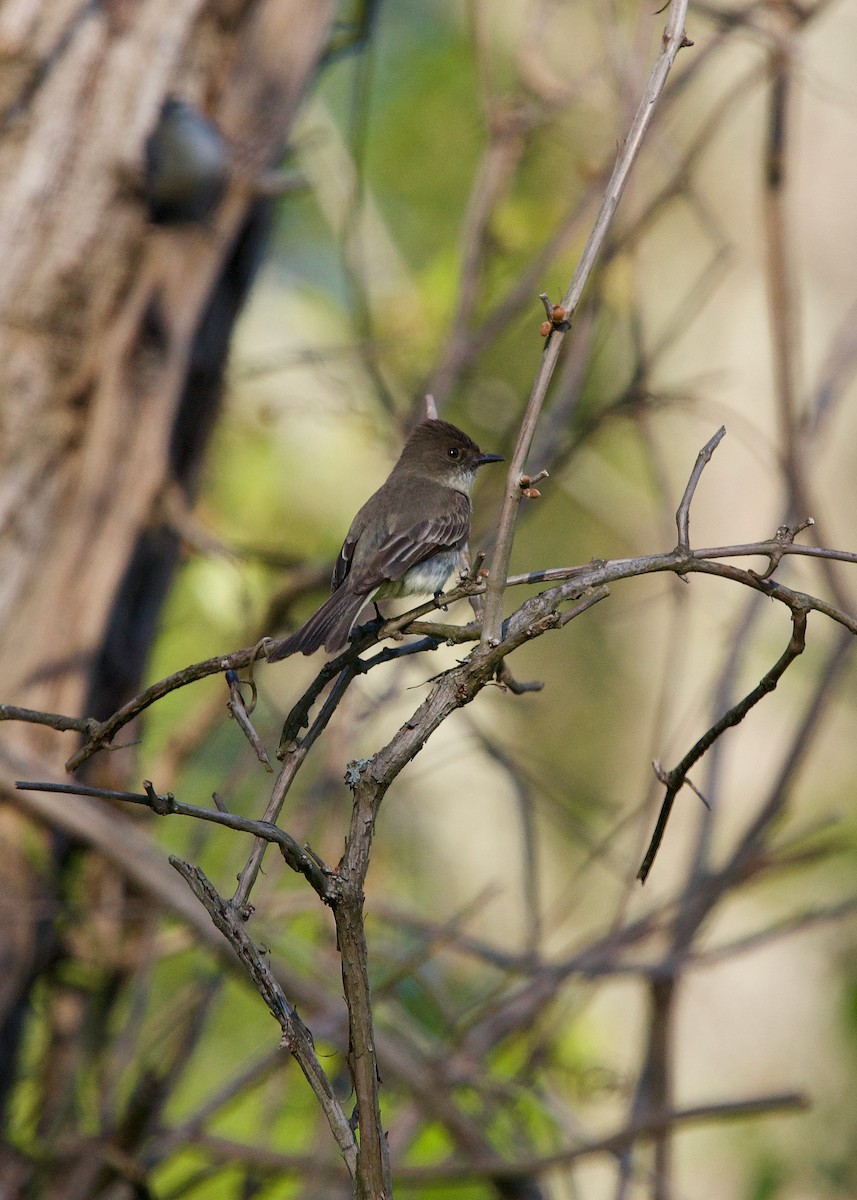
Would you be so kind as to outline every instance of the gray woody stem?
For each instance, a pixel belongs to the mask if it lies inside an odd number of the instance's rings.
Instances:
[[[572,319],[580,301],[583,290],[600,252],[626,183],[654,114],[656,103],[661,94],[678,51],[689,43],[684,33],[688,0],[672,0],[663,36],[661,49],[603,198],[599,212],[569,287],[561,302],[568,320]],[[503,611],[503,596],[509,565],[518,505],[521,498],[520,479],[564,336],[563,330],[555,330],[548,338],[524,416],[517,444],[510,463],[496,546],[491,568],[484,612],[482,642],[484,648],[500,640]]]
[[[796,606],[792,613],[793,631],[788,645],[776,664],[763,676],[758,685],[719,719],[695,744],[674,769],[668,772],[658,771],[659,778],[667,787],[654,832],[637,875],[641,883],[645,883],[659,849],[675,799],[687,780],[687,773],[726,730],[740,723],[751,709],[775,688],[785,671],[804,650],[807,610]]]
[[[315,1053],[311,1035],[288,1000],[248,934],[234,907],[220,897],[202,871],[175,857],[170,857],[171,864],[183,877],[208,912],[213,922],[229,941],[282,1030],[282,1045],[294,1056],[320,1103],[350,1174],[354,1177],[357,1167],[358,1151],[355,1138],[347,1118]]]

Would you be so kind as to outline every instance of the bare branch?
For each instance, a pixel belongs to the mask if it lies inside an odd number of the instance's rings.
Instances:
[[[788,646],[778,661],[765,675],[757,686],[718,720],[695,744],[676,767],[664,776],[667,789],[650,843],[637,875],[641,883],[645,883],[659,849],[676,796],[686,781],[687,773],[725,731],[741,722],[750,710],[766,695],[774,690],[785,671],[804,650],[807,615],[806,609],[796,608],[792,613],[793,631]]]
[[[71,774],[98,751],[109,744],[117,732],[147,708],[171,692],[214,674],[244,667],[263,656],[261,643],[256,646],[209,659],[190,665],[150,686],[93,729],[87,729],[88,741],[66,762],[66,768]]]
[[[791,538],[810,523],[806,521],[792,530],[781,529],[776,538],[759,542],[663,553],[565,567],[547,568],[509,577],[506,584],[511,587],[572,580],[576,586],[553,589],[543,594],[542,613],[547,613],[551,604],[559,603],[617,581],[649,573],[710,574],[741,583],[786,604],[791,610],[797,605],[824,614],[853,633],[857,633],[857,619],[821,598],[796,592],[770,579],[770,570],[761,574],[720,563],[719,559],[762,556],[775,565],[788,554],[857,564],[857,552],[793,544]],[[442,643],[474,640],[479,636],[478,625],[452,626],[420,621],[420,617],[460,598],[485,592],[485,580],[477,579],[466,584],[360,635],[345,651],[324,665],[313,684],[294,706],[284,726],[279,753],[284,756],[309,719],[310,709],[326,686],[347,664],[353,673],[361,673],[389,660],[436,647]],[[109,744],[121,728],[162,697],[205,677],[254,663],[270,645],[269,638],[256,645],[190,665],[153,684],[104,721],[47,713],[10,705],[0,706],[0,719],[40,724],[60,730],[74,730],[88,733],[87,743],[66,762],[70,772]],[[383,639],[405,629],[432,639],[421,644],[389,648],[371,658],[361,659],[359,655]],[[529,600],[509,617],[518,621],[533,609]],[[561,614],[554,624],[559,628],[578,613]],[[546,629],[533,629],[530,638]]]
[[[462,1183],[484,1179],[504,1181],[524,1176],[537,1176],[574,1162],[595,1156],[614,1156],[635,1141],[649,1140],[666,1130],[707,1123],[803,1112],[810,1106],[807,1095],[797,1092],[783,1092],[673,1110],[665,1115],[654,1114],[610,1134],[552,1154],[507,1159],[490,1154],[426,1165],[396,1166],[395,1177],[401,1185],[410,1187]],[[258,1170],[335,1180],[329,1162],[304,1155],[287,1154],[201,1133],[193,1143],[217,1160],[230,1163],[239,1162]]]
[[[311,1034],[301,1020],[246,931],[243,921],[235,908],[220,897],[201,870],[171,855],[169,862],[182,876],[208,912],[213,922],[229,942],[282,1030],[282,1045],[294,1056],[321,1106],[351,1176],[356,1175],[358,1150],[350,1124],[316,1055]]]
[[[313,744],[326,727],[341,699],[356,674],[356,663],[352,662],[342,670],[328,697],[307,733],[299,742],[289,748],[264,813],[264,820],[273,823],[277,821],[284,801],[294,780]],[[241,910],[246,906],[263,859],[267,843],[265,839],[259,837],[247,862],[238,877],[238,883],[231,903]]]
[[[684,553],[690,553],[689,524],[690,508],[701,474],[726,432],[725,426],[721,426],[700,451],[676,514],[676,522],[678,534],[678,549]]]
[[[803,718],[794,733],[785,759],[764,803],[731,856],[726,868],[734,875],[740,874],[748,863],[759,857],[765,833],[782,812],[788,801],[791,786],[811,744],[813,736],[817,733],[835,695],[835,686],[850,663],[850,656],[855,646],[855,641],[842,630],[829,649],[815,688],[805,702]]]
[[[585,286],[599,254],[630,173],[655,112],[657,104],[678,51],[686,44],[684,29],[688,0],[671,0],[660,52],[602,200],[600,209],[568,289],[561,302],[567,320],[572,320]],[[501,636],[503,600],[521,491],[518,484],[565,335],[560,329],[551,333],[546,344],[523,419],[517,443],[509,465],[506,489],[487,593],[482,638],[483,649],[496,644]]]
[[[99,728],[99,723],[92,718],[79,718],[45,712],[8,704],[0,704],[0,721],[16,721],[47,726],[62,732],[69,731],[75,731],[91,735],[94,729]]]
[[[76,783],[66,784],[48,782],[15,781],[16,790],[66,794],[116,800],[146,807],[160,816],[176,815],[189,817],[250,834],[264,842],[277,844],[288,865],[298,873],[303,874],[323,899],[328,895],[330,887],[329,878],[331,874],[328,868],[321,866],[316,856],[308,854],[290,835],[268,820],[255,820],[217,809],[209,809],[177,801],[171,792],[159,796],[147,780],[145,794],[94,787]]]
[[[256,695],[255,683],[251,682],[252,694],[252,703],[249,709],[245,703],[240,687],[240,681],[235,671],[230,670],[225,673],[227,686],[229,690],[230,698],[227,702],[227,709],[230,715],[236,722],[252,746],[257,757],[268,772],[273,773],[273,769],[267,751],[255,730],[250,720],[249,715],[255,705]]]

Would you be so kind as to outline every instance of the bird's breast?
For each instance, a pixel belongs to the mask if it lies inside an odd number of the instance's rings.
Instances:
[[[422,561],[410,568],[401,579],[387,582],[381,585],[375,598],[390,598],[415,594],[432,595],[443,590],[450,576],[457,566],[460,558],[460,549],[451,549],[442,551],[433,556]]]

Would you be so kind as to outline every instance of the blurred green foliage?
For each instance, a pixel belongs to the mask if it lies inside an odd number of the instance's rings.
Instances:
[[[354,510],[383,479],[454,328],[465,217],[492,120],[520,120],[526,146],[485,227],[483,267],[466,329],[478,329],[563,221],[569,228],[530,293],[460,365],[443,410],[488,448],[509,454],[541,351],[539,290],[558,299],[573,271],[600,189],[662,27],[636,6],[547,5],[560,32],[544,51],[546,71],[568,90],[561,104],[535,96],[506,20],[455,5],[410,1],[382,6],[366,49],[327,68],[307,102],[292,156],[313,186],[282,201],[275,243],[235,345],[232,386],[213,442],[197,516],[222,549],[189,552],[165,612],[150,677],[280,631],[267,624],[274,594],[297,563],[332,561]],[[567,953],[652,910],[682,877],[694,835],[708,817],[694,796],[682,794],[662,872],[643,899],[631,882],[657,793],[649,761],[675,761],[709,724],[744,600],[697,577],[690,586],[670,576],[627,581],[583,620],[522,650],[510,664],[516,677],[545,681],[540,694],[485,694],[429,744],[385,801],[370,878],[369,927],[379,1030],[407,1034],[431,1062],[469,1053],[468,1036],[512,988],[527,986],[526,951]],[[616,233],[630,236],[591,281],[583,310],[592,322],[571,347],[546,410],[553,456],[541,499],[522,511],[512,570],[520,572],[667,549],[675,541],[674,511],[696,453],[731,403],[708,379],[700,343],[728,344],[730,304],[741,304],[740,286],[722,302],[713,287],[701,333],[693,316],[665,350],[654,345],[666,303],[681,310],[687,259],[711,249],[700,230],[692,247],[674,244],[646,271],[649,226],[630,234],[659,169],[665,171],[682,149],[684,117],[654,133],[643,183],[629,192]],[[454,1097],[501,1155],[546,1153],[622,1120],[643,1058],[642,981],[593,982],[584,971],[542,1006],[537,1019],[487,1039],[473,1068],[483,1091],[462,1084]],[[231,977],[212,985],[210,957],[171,931],[178,944],[154,948],[146,984],[130,987],[107,1035],[119,1075],[123,1032],[137,1047],[128,1072],[177,1070],[166,1117],[179,1124],[276,1043],[277,1028],[258,998]],[[288,798],[283,825],[335,864],[349,814],[345,763],[380,746],[426,695],[426,681],[462,652],[445,649],[403,669],[391,667],[357,684]],[[201,805],[217,790],[235,813],[260,816],[270,784],[226,710],[222,680],[214,678],[167,697],[148,712],[138,757],[158,786]],[[742,1033],[724,983],[714,987],[710,1023],[698,995],[675,1046],[681,1102],[791,1084],[782,1027],[807,1044],[794,1069],[811,1080],[813,1055],[835,1057],[844,1033],[852,1077],[857,1010],[851,986],[843,1027],[818,1038],[807,1027],[827,1008],[810,983],[757,1065],[738,1071]],[[330,917],[272,851],[254,897],[253,931],[288,977],[338,995],[338,967]],[[694,519],[702,545],[740,541],[736,523],[752,519],[754,537],[768,536],[778,504],[774,431],[754,443],[740,422],[705,477]],[[243,1093],[205,1124],[209,1132],[291,1154],[330,1149],[314,1099],[285,1055],[282,1070]],[[765,791],[763,776],[787,753],[788,683],[730,740],[738,755],[697,781],[726,807],[724,845]],[[775,1137],[744,1141],[720,1188],[706,1184],[735,1144],[722,1132],[692,1195],[795,1198],[790,1118],[778,1117]],[[204,1171],[204,1154],[186,1150],[166,1160],[157,1177],[158,1197],[321,1196],[324,1185],[235,1167]],[[163,849],[194,859],[227,895],[248,851],[249,838],[174,818],[153,825]],[[415,1121],[404,1079],[384,1079],[386,1126],[408,1130],[402,1156],[412,1165],[441,1161],[456,1148],[439,1118]],[[258,671],[257,729],[272,752],[283,717],[319,664],[292,661]],[[759,645],[741,667],[753,681],[780,649],[783,621],[759,601]],[[734,905],[747,928],[780,919],[794,901],[774,892]],[[476,489],[475,549],[496,527],[502,477]],[[488,1200],[498,1194],[488,1183],[414,1189],[421,1199]],[[848,802],[854,751],[846,754],[828,794]],[[854,1194],[853,1154],[823,1194]],[[512,981],[490,961],[486,946],[522,959]],[[786,1000],[776,980],[766,993],[749,967],[751,1002]],[[503,770],[484,748],[490,736],[511,753],[516,771]],[[570,1171],[558,1173],[552,1197],[577,1196]],[[719,167],[747,179],[758,163],[751,156]],[[312,591],[286,611],[294,623],[319,601]],[[328,1048],[322,1058],[346,1093],[344,1066]],[[824,1157],[826,1130],[810,1124],[814,1161]],[[28,1083],[17,1096],[19,1128],[27,1137]],[[689,109],[709,103],[707,87],[690,82]],[[205,1027],[191,1034],[194,1004],[208,1005]],[[714,31],[698,17],[700,48],[714,46]],[[94,1092],[79,1099],[98,1129]],[[810,804],[796,820],[802,828],[820,815]],[[176,1046],[184,1035],[194,1043],[186,1061]],[[104,986],[98,974],[74,987]],[[840,1119],[854,1120],[850,1096]],[[728,941],[731,919],[715,935]]]

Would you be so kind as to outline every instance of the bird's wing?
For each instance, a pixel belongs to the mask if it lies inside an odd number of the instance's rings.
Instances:
[[[454,491],[452,498],[446,498],[442,510],[427,514],[415,524],[391,529],[388,536],[378,548],[369,554],[360,554],[359,536],[351,540],[350,534],[343,545],[334,575],[335,588],[348,575],[350,589],[356,594],[368,594],[385,582],[399,580],[412,567],[439,552],[460,547],[467,539],[470,530],[471,508],[469,497]],[[339,583],[335,581],[342,566]]]
[[[336,591],[341,585],[350,571],[355,548],[359,537],[359,533],[355,533],[353,525],[340,550],[334,566],[331,582],[331,590]]]

